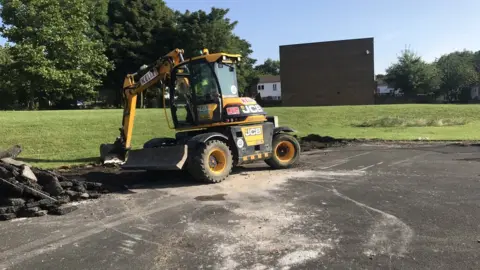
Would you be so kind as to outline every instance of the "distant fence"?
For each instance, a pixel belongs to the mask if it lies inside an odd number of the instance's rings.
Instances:
[[[382,104],[479,104],[480,100],[476,98],[472,99],[466,101],[450,102],[441,98],[429,95],[422,95],[414,97],[395,96],[387,95],[375,95],[375,104],[379,105]]]
[[[444,103],[444,102],[432,96],[427,96],[407,97],[401,96],[381,95],[376,95],[375,98],[375,104],[409,104],[414,103],[435,104],[435,103],[439,104]]]

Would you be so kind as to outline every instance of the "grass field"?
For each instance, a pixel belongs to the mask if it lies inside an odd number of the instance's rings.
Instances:
[[[265,108],[269,115],[279,115],[280,125],[287,125],[297,130],[299,135],[303,136],[311,133],[338,138],[375,138],[397,140],[412,140],[420,138],[434,140],[480,140],[480,107],[476,105],[379,105],[375,106],[308,107],[304,108]],[[0,148],[6,148],[18,143],[25,149],[20,157],[36,166],[47,167],[78,164],[95,160],[99,154],[99,144],[107,142],[112,143],[118,135],[121,119],[121,110],[79,110],[73,111],[4,112],[0,112]],[[163,109],[138,109],[133,138],[133,148],[141,147],[143,143],[150,138],[173,135],[172,131],[168,129],[163,114]]]

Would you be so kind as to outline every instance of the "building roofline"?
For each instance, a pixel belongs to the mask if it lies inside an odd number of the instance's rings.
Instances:
[[[279,48],[286,47],[302,46],[315,45],[332,43],[347,42],[365,40],[374,40],[374,37],[366,37],[364,38],[345,39],[337,40],[322,41],[316,42],[301,43],[287,44],[278,46],[281,47]]]
[[[259,80],[258,83],[270,83],[281,82],[281,80],[280,75],[262,75],[264,76],[259,76]]]

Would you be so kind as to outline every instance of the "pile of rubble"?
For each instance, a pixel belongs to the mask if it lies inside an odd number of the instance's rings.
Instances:
[[[55,172],[32,167],[25,163],[15,159],[21,151],[21,146],[15,146],[8,150],[0,152],[0,220],[8,220],[20,217],[36,217],[48,214],[55,215],[63,215],[72,212],[78,208],[73,205],[66,205],[67,203],[82,200],[99,198],[101,194],[108,192],[101,183],[79,181],[77,180],[71,180]]]
[[[330,147],[335,147],[344,146],[350,142],[356,141],[354,140],[337,139],[329,136],[322,136],[315,134],[310,134],[308,135],[299,139],[301,145],[302,151],[306,152],[309,151],[316,149],[322,149]]]

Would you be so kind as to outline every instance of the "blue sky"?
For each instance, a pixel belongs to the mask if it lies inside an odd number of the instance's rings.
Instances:
[[[239,22],[235,33],[251,42],[254,51],[253,56],[260,62],[267,58],[279,59],[279,46],[288,44],[371,37],[375,38],[375,73],[381,73],[396,59],[399,53],[407,47],[415,51],[427,61],[432,61],[441,54],[463,49],[480,50],[480,0],[320,0],[299,0],[293,1],[279,0],[167,0],[167,5],[178,10],[196,10],[200,9],[209,10],[211,6],[230,8],[229,17]]]
[[[250,41],[254,51],[253,56],[260,63],[267,58],[279,59],[279,46],[288,44],[371,37],[375,38],[375,73],[382,73],[397,57],[400,52],[407,47],[414,50],[426,60],[431,61],[442,54],[455,50],[480,50],[480,0],[329,0],[298,0],[294,1],[280,0],[166,0],[168,7],[179,10],[208,10],[213,6],[231,9],[228,17],[239,22],[235,31],[237,35]]]

